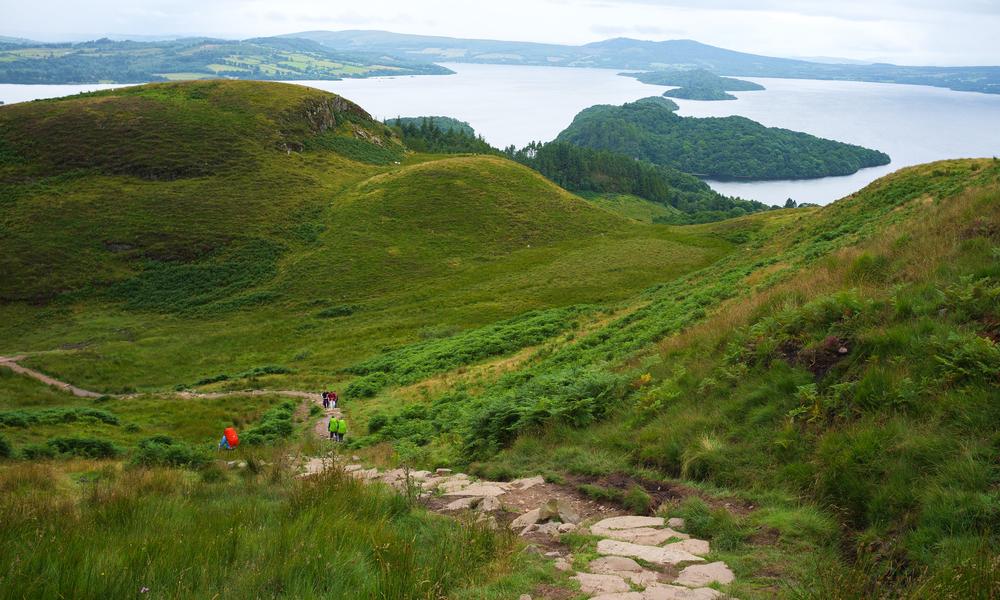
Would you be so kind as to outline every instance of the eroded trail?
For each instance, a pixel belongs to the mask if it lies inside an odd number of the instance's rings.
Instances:
[[[321,400],[321,393],[297,390],[238,390],[217,392],[170,391],[145,393],[113,394],[104,394],[84,389],[54,378],[19,364],[27,356],[21,355],[6,357],[0,356],[0,366],[48,385],[69,392],[78,397],[96,398],[100,397],[131,398],[152,394],[163,395],[170,395],[185,398],[204,398],[208,399],[219,398],[237,395],[249,396],[266,395],[277,395],[300,398],[316,401]]]

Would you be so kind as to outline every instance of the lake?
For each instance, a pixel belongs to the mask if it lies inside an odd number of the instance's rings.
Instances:
[[[940,159],[1000,155],[1000,96],[919,86],[850,82],[749,78],[767,87],[766,91],[736,92],[736,101],[705,102],[678,100],[681,115],[698,117],[742,115],[770,126],[782,127],[881,150],[892,156],[892,165],[863,170],[851,176],[792,181],[744,182],[708,182],[720,192],[779,205],[790,197],[799,202],[828,203],[860,189],[878,177],[902,167]],[[398,116],[445,115],[467,121],[490,142],[500,147],[552,140],[580,110],[595,104],[618,104],[661,93],[669,87],[645,85],[614,70],[459,64],[447,64],[457,75],[392,77],[335,81],[294,82],[338,93],[354,101],[381,120]],[[0,84],[0,99],[7,103],[113,87],[109,85],[54,85],[36,86]]]

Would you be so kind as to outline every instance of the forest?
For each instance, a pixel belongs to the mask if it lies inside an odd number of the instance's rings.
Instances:
[[[591,107],[579,113],[569,127],[559,134],[557,140],[595,149],[612,151],[702,177],[725,180],[801,179],[853,174],[862,168],[888,164],[891,158],[882,152],[780,128],[770,128],[743,117],[704,118],[682,117],[676,114],[676,103],[661,97],[653,97],[618,106],[602,105]]]
[[[705,69],[672,69],[668,70],[639,73],[623,73],[622,75],[634,77],[641,82],[653,85],[676,86],[677,89],[669,90],[662,95],[671,98],[677,98],[693,100],[733,100],[737,98],[728,91],[760,91],[766,89],[757,83],[733,78],[719,76]]]

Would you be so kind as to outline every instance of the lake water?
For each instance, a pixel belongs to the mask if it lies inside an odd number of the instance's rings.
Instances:
[[[790,197],[799,202],[828,203],[860,189],[878,177],[902,167],[940,159],[1000,155],[1000,96],[894,84],[751,78],[768,88],[761,92],[736,92],[736,101],[706,102],[678,100],[681,115],[698,117],[742,115],[770,126],[782,127],[881,150],[893,157],[892,165],[863,170],[854,175],[810,180],[755,182],[708,182],[722,193],[779,204]],[[445,115],[467,121],[494,146],[523,145],[533,140],[550,141],[573,120],[578,111],[595,104],[618,104],[661,93],[668,87],[644,85],[632,78],[619,76],[615,70],[488,65],[446,64],[458,74],[449,76],[416,76],[330,81],[294,82],[342,94],[381,119],[398,116]],[[115,87],[110,85],[63,86],[59,85],[32,86],[0,84],[0,100],[8,103]]]

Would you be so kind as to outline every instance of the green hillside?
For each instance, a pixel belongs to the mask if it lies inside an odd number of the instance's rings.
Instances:
[[[676,114],[677,105],[670,100],[654,97],[618,106],[603,105],[591,107],[579,113],[569,127],[560,133],[556,140],[600,150],[611,151],[704,177],[753,180],[810,178],[853,174],[861,168],[889,164],[889,157],[881,152],[779,128],[769,128],[746,118],[737,116],[708,118],[682,117]]]
[[[290,390],[340,389],[350,428],[346,452],[369,464],[427,469],[449,466],[500,481],[540,473],[561,490],[632,512],[685,518],[689,534],[711,541],[709,560],[724,560],[737,575],[722,591],[743,599],[990,598],[1000,593],[998,386],[1000,369],[1000,164],[995,159],[945,161],[901,170],[830,206],[765,212],[700,225],[662,226],[664,206],[625,195],[574,196],[536,171],[501,156],[424,154],[407,149],[396,133],[342,97],[289,84],[217,81],[159,84],[0,108],[0,356],[22,355],[18,364],[110,397],[76,397],[0,368],[0,597],[118,597],[145,587],[165,596],[212,596],[222,586],[241,596],[428,598],[580,597],[574,583],[516,537],[429,513],[416,499],[339,477],[295,478],[290,464],[329,449],[314,435],[319,411]],[[231,467],[213,451],[222,426],[236,424],[247,443],[227,457],[247,464]],[[569,532],[557,543],[585,562],[596,557],[594,538]]]
[[[13,43],[0,41],[0,82],[23,84],[140,83],[155,81],[190,80],[221,78],[263,80],[323,80],[391,75],[448,74],[452,71],[438,65],[395,58],[381,53],[337,52],[312,41],[300,39],[264,38],[237,40],[197,38],[150,42],[114,41],[105,38],[81,43],[45,44],[28,41]]]

